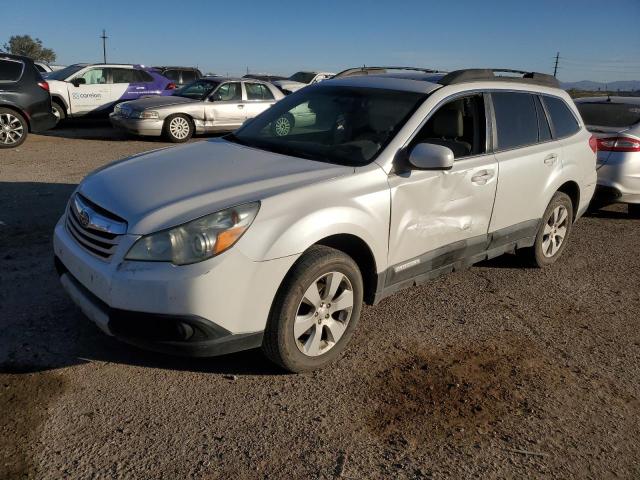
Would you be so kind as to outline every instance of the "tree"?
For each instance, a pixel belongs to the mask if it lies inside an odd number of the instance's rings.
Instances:
[[[56,54],[52,49],[44,48],[40,39],[34,39],[29,35],[14,35],[16,36],[11,36],[8,42],[4,44],[4,49],[11,54],[26,56],[36,61],[40,61],[46,63],[54,62],[56,58]]]

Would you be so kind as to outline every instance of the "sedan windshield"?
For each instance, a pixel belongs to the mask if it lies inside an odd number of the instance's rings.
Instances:
[[[208,80],[199,80],[189,84],[175,91],[174,96],[178,96],[198,100],[204,100],[219,84],[219,82]]]
[[[57,71],[51,72],[47,75],[47,79],[52,80],[58,80],[62,81],[68,78],[77,72],[86,67],[86,65],[79,65],[71,65]]]
[[[312,81],[316,74],[312,72],[297,72],[290,76],[289,80],[302,83],[308,84]]]
[[[306,88],[285,98],[226,138],[240,144],[297,157],[352,166],[369,164],[391,140],[427,96],[422,93],[366,88],[323,86],[314,88]]]

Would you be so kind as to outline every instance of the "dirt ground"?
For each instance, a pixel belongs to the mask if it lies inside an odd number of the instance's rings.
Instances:
[[[105,336],[72,305],[60,286],[53,267],[51,233],[71,191],[90,170],[130,154],[166,146],[158,141],[133,140],[100,123],[68,125],[44,135],[33,135],[18,149],[0,151],[0,478],[75,479],[209,479],[548,478],[640,478],[640,220],[628,218],[625,206],[613,206],[578,221],[562,261],[545,270],[528,268],[511,254],[392,296],[375,307],[367,307],[347,353],[333,367],[307,375],[284,374],[256,350],[212,359],[179,359],[141,351]]]

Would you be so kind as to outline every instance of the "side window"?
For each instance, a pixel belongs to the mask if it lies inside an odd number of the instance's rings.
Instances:
[[[46,72],[45,68],[40,65],[36,64],[34,64],[37,70],[41,73],[42,73]]]
[[[112,76],[112,83],[116,84],[129,83],[136,83],[138,80],[137,71],[133,69],[115,68],[111,68]]]
[[[248,100],[270,100],[274,99],[273,95],[270,90],[266,86],[262,84],[250,83],[245,83],[245,86]]]
[[[85,72],[78,77],[85,79],[85,84],[90,85],[99,84],[103,84],[107,83],[107,69],[98,68],[94,68]]]
[[[533,95],[525,93],[501,92],[492,92],[492,97],[496,120],[497,140],[497,150],[503,150],[534,144],[538,142],[538,123]]]
[[[550,116],[554,135],[555,138],[561,138],[569,136],[575,133],[579,130],[579,125],[574,115],[564,101],[559,98],[544,96],[543,99]]]
[[[24,65],[22,61],[6,60],[0,60],[0,82],[15,82],[19,80],[22,75]]]
[[[134,70],[135,74],[136,82],[143,83],[153,82],[154,80],[152,76],[148,73],[144,71],[140,70]]]
[[[240,82],[229,82],[231,83],[226,83],[220,86],[214,95],[214,100],[221,101],[242,101],[241,86]]]
[[[182,83],[185,84],[191,83],[197,80],[196,72],[188,70],[186,70],[182,72]]]
[[[444,146],[450,148],[454,154],[454,158],[461,158],[486,153],[486,121],[484,99],[483,94],[474,94],[453,100],[443,105],[433,114],[411,142],[411,146],[420,143],[430,143]]]
[[[552,137],[550,128],[546,114],[543,107],[539,96],[535,96],[535,101],[536,111],[538,122],[539,141],[542,142],[550,140]]]
[[[180,71],[178,70],[168,70],[164,72],[163,76],[172,81],[178,83],[180,82]]]

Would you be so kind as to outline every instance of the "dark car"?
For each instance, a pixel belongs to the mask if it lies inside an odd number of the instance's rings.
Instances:
[[[176,84],[176,85],[181,86],[188,84],[200,79],[203,75],[199,69],[194,67],[164,66],[152,67],[162,75]]]
[[[52,111],[52,106],[48,83],[44,81],[31,59],[26,57],[0,53],[0,148],[9,148],[18,146],[24,142],[29,132],[40,132],[51,128],[56,125],[57,119]]]

